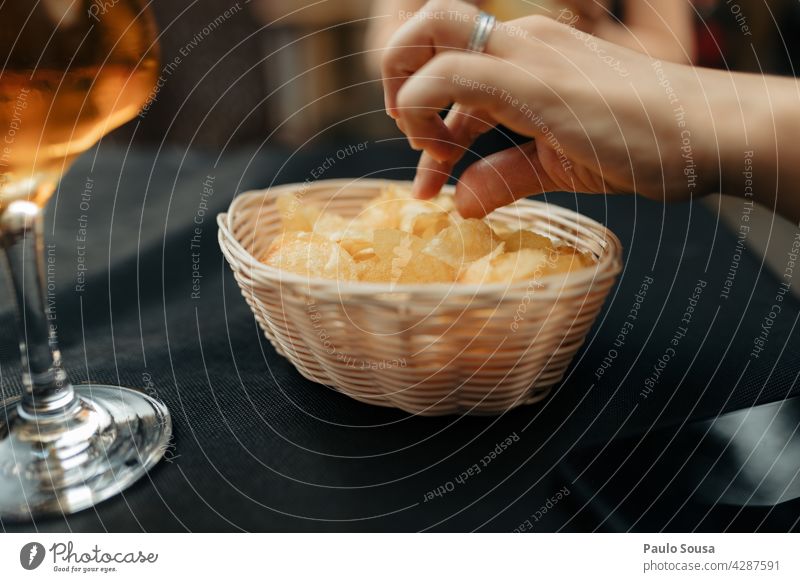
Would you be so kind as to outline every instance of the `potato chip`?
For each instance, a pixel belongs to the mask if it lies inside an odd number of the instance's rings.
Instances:
[[[413,225],[418,216],[429,213],[451,212],[454,207],[451,197],[439,197],[429,200],[414,199],[411,195],[410,190],[391,185],[382,191],[380,196],[368,203],[358,217],[360,222],[372,228],[398,229],[407,232],[413,232]]]
[[[340,247],[347,252],[357,261],[366,259],[376,255],[373,248],[373,242],[369,240],[345,238],[339,241]]]
[[[455,278],[455,270],[447,264],[432,256],[423,253],[424,241],[415,235],[394,229],[381,229],[374,232],[373,249],[375,256],[359,264],[359,280],[375,282],[380,281],[395,283],[417,283],[452,282]]]
[[[523,249],[547,249],[553,247],[553,241],[545,236],[540,235],[528,230],[517,230],[501,236],[502,240],[506,243],[505,247],[507,252],[514,252]]]
[[[391,261],[383,259],[374,254],[372,258],[357,263],[358,273],[358,279],[363,282],[389,282],[391,279]]]
[[[371,243],[372,236],[370,230],[363,227],[361,223],[355,220],[347,219],[335,214],[330,213],[323,213],[316,221],[313,226],[313,232],[334,242],[340,243],[345,240],[356,241],[361,241],[362,245]]]
[[[411,262],[404,268],[399,282],[406,283],[438,283],[453,282],[456,277],[456,270],[443,261],[424,252],[421,252],[414,255]]]
[[[492,267],[492,276],[494,280],[501,281],[510,281],[529,280],[534,278],[543,276],[546,272],[548,259],[547,252],[541,249],[529,249],[525,248],[518,251],[510,252],[506,253],[494,261]]]
[[[514,231],[509,225],[504,222],[498,220],[486,218],[483,220],[491,227],[493,231],[499,238],[503,238]]]
[[[423,200],[411,199],[409,200],[404,200],[400,207],[400,215],[399,228],[406,232],[413,232],[414,226],[418,218],[425,215],[434,214],[440,214],[447,216],[448,212],[444,210],[441,205],[437,204],[437,200]]]
[[[493,260],[502,255],[505,244],[501,242],[492,252],[479,259],[468,264],[462,268],[457,281],[464,283],[480,283],[487,279],[491,270]]]
[[[275,203],[282,221],[283,229],[287,231],[311,231],[314,224],[320,215],[319,209],[311,205],[304,204],[298,195],[291,194],[285,194],[277,198]]]
[[[313,233],[301,232],[292,232],[283,234],[275,239],[261,260],[267,265],[310,277],[317,277],[333,279],[345,279],[350,280],[358,278],[358,270],[355,262],[349,254],[340,248],[338,244]]]
[[[400,225],[401,215],[401,209],[403,204],[403,200],[397,198],[393,189],[387,188],[377,197],[368,203],[357,217],[359,221],[374,229],[398,229]]]
[[[262,259],[266,264],[308,276],[403,284],[448,282],[483,283],[520,281],[546,275],[567,273],[595,264],[594,258],[566,245],[556,247],[551,239],[528,230],[516,229],[501,221],[489,219],[463,219],[454,210],[453,196],[441,195],[428,201],[413,199],[408,188],[391,185],[365,206],[363,211],[355,218],[344,217],[332,212],[322,212],[312,204],[304,203],[300,196],[288,195],[277,198],[276,204],[284,226],[284,233],[275,239]]]
[[[433,211],[452,212],[455,208],[453,196],[441,194],[427,200],[418,199],[413,196],[411,188],[406,186],[393,183],[388,183],[382,190],[380,196],[385,199],[395,199],[405,203],[409,202],[414,203],[419,203],[425,205]]]
[[[594,264],[594,260],[590,257],[570,247],[559,247],[557,256],[553,262],[552,260],[547,271],[552,274],[560,274],[569,273],[586,267]]]
[[[429,241],[440,232],[453,224],[449,213],[445,212],[427,212],[416,216],[413,222],[410,232],[424,240]]]
[[[542,249],[523,249],[522,250],[501,254],[485,258],[472,264],[468,269],[464,271],[459,279],[460,282],[469,283],[508,283],[537,278],[547,274],[548,254]]]
[[[426,243],[420,238],[412,234],[395,229],[378,229],[373,232],[373,248],[376,254],[382,257],[392,257],[406,249],[412,252],[417,253],[421,251]]]
[[[359,280],[367,282],[387,282],[397,284],[438,283],[453,282],[455,278],[455,270],[447,264],[425,253],[420,252],[406,256],[400,253],[394,258],[376,256],[358,264],[359,272]]]
[[[476,219],[467,219],[452,225],[439,232],[425,247],[425,252],[440,259],[458,270],[466,263],[474,261],[492,252],[498,243],[497,239],[490,227],[483,221]]]

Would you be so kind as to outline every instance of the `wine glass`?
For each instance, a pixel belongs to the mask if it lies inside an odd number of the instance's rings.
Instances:
[[[159,63],[154,22],[144,0],[5,0],[0,5],[0,236],[12,292],[17,304],[17,317],[23,374],[23,396],[0,404],[0,519],[27,519],[51,513],[71,513],[98,503],[131,485],[162,457],[171,434],[171,419],[165,406],[140,392],[122,387],[99,385],[71,385],[62,366],[53,323],[55,312],[45,297],[42,225],[43,208],[70,162],[108,132],[134,117],[148,98],[157,80]]]

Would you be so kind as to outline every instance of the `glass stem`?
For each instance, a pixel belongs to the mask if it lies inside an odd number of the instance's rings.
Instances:
[[[43,420],[49,416],[61,416],[77,404],[77,398],[62,366],[60,352],[57,346],[54,297],[46,297],[43,238],[43,211],[31,202],[21,200],[10,203],[0,216],[0,229],[10,282],[17,307],[17,321],[23,373],[23,393],[19,410],[22,417]]]

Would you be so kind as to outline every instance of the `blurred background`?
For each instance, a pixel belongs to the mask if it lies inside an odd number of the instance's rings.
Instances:
[[[195,0],[189,4],[155,0],[153,4],[161,33],[162,69],[159,91],[140,117],[105,139],[110,140],[220,150],[244,145],[293,150],[309,145],[340,144],[401,136],[382,110],[383,100],[378,70],[379,49],[400,21],[397,14],[410,14],[422,2],[382,0],[292,0]],[[795,76],[794,64],[800,49],[800,0],[661,0],[662,5],[671,4],[688,16],[685,35],[678,17],[671,23],[676,57],[703,66]],[[537,12],[556,16],[563,6],[575,10],[577,4],[608,22],[627,22],[643,3],[619,1],[495,0],[481,2],[482,8],[506,19]],[[748,244],[770,264],[783,262],[777,253],[794,234],[797,228],[769,211],[756,214]],[[735,227],[739,221],[740,201],[717,196],[704,201]],[[484,152],[498,148],[498,136],[487,135],[476,150]],[[795,293],[800,292],[800,279],[795,280]]]
[[[202,0],[187,4],[155,0],[153,4],[161,33],[163,86],[141,122],[136,140],[211,146],[266,140],[276,144],[297,145],[322,132],[333,141],[398,134],[394,125],[380,111],[383,101],[377,72],[368,61],[376,59],[376,39],[369,35],[369,23],[379,23],[399,5],[413,6],[415,2],[307,0]],[[800,44],[800,3],[796,0],[686,0],[693,14],[695,43],[694,62],[701,66],[792,75]],[[503,16],[515,16],[537,12],[557,14],[557,1],[494,0],[483,7]],[[610,2],[607,6],[617,19],[625,20],[624,2]],[[169,66],[176,57],[181,61],[175,66]]]

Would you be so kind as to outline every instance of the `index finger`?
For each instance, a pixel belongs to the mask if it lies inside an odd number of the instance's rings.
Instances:
[[[386,111],[391,116],[397,119],[397,93],[406,80],[422,67],[439,52],[450,50],[465,50],[468,45],[480,11],[473,5],[455,0],[431,0],[395,33],[385,51],[382,63],[382,72]],[[502,49],[503,38],[490,33],[485,52],[491,54],[498,54]]]

